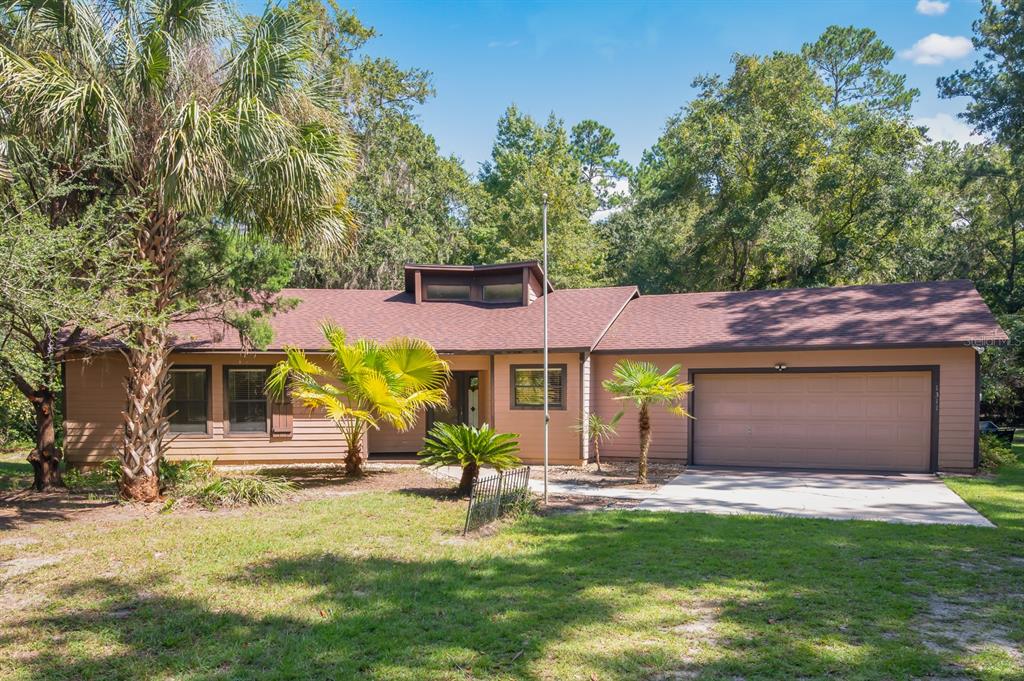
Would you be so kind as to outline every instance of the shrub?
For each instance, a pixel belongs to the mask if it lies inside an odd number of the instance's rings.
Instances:
[[[295,485],[282,477],[243,476],[245,477],[212,477],[205,480],[193,482],[185,491],[188,498],[208,508],[218,505],[261,505],[278,503],[295,489]]]
[[[112,493],[114,484],[110,479],[108,473],[101,467],[83,470],[75,468],[66,470],[63,476],[63,480],[67,488],[71,491],[77,492],[88,491],[97,491],[103,489],[109,489]]]
[[[510,469],[522,464],[518,456],[519,444],[517,434],[497,433],[486,424],[480,428],[462,424],[436,423],[424,439],[424,448],[419,454],[423,466],[436,467],[455,464],[463,469],[458,491],[462,494],[468,494],[482,466],[489,466],[497,470]]]
[[[1005,465],[1016,462],[1017,458],[1013,451],[1012,446],[996,435],[992,434],[982,434],[979,441],[980,457],[980,467],[986,470],[993,471]]]
[[[214,468],[212,462],[206,461],[189,460],[173,462],[162,459],[159,464],[159,477],[163,488],[168,489],[187,485],[195,481],[209,478],[214,475]]]

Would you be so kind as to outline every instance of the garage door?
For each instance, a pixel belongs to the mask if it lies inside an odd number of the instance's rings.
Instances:
[[[695,374],[693,437],[694,464],[703,465],[824,468],[890,471],[928,471],[930,466],[931,416],[931,372],[905,372],[712,374]]]

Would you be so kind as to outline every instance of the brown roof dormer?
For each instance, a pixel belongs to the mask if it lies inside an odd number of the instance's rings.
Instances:
[[[543,294],[543,271],[536,260],[516,263],[485,265],[431,265],[409,264],[405,265],[405,291],[414,296],[416,303],[429,302],[457,302],[488,305],[513,306],[526,306]],[[554,290],[549,281],[548,290]]]

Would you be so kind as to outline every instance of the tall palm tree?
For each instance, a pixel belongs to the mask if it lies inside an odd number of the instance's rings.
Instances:
[[[424,409],[435,406],[446,406],[448,398],[445,387],[450,376],[449,366],[426,341],[410,338],[394,338],[382,344],[368,339],[349,343],[343,330],[329,322],[320,326],[330,346],[331,372],[308,359],[302,349],[286,348],[286,358],[276,365],[268,378],[266,391],[275,396],[289,395],[311,409],[322,408],[342,432],[347,448],[345,460],[346,475],[359,475],[362,471],[362,442],[369,428],[379,429],[381,424],[387,424],[400,430],[407,430],[413,426]]]
[[[617,399],[633,402],[639,411],[639,423],[640,447],[637,482],[646,485],[648,478],[648,456],[651,438],[651,428],[648,408],[653,405],[666,405],[672,413],[685,417],[689,416],[682,404],[683,399],[693,388],[692,384],[679,382],[680,365],[674,365],[662,373],[654,363],[630,360],[621,360],[613,367],[613,378],[603,381],[603,387]]]
[[[152,271],[153,316],[163,322],[135,326],[125,339],[127,397],[120,448],[123,496],[148,501],[158,496],[158,464],[166,445],[170,340],[167,322],[190,300],[178,267],[191,230],[204,223],[296,242],[308,236],[327,243],[342,243],[350,226],[345,194],[355,166],[354,147],[340,107],[339,89],[322,75],[310,21],[289,8],[269,7],[261,17],[240,17],[222,0],[140,0],[133,2],[98,2],[90,0],[17,0],[3,9],[0,49],[0,125],[7,144],[0,152],[16,158],[21,139],[64,159],[69,167],[83,167],[82,158],[102,156],[103,169],[87,180],[123,198],[136,199],[142,212],[135,243],[136,257]]]

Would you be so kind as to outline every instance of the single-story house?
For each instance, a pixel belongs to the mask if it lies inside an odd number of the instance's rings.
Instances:
[[[978,458],[979,351],[1008,339],[969,280],[766,291],[641,295],[635,286],[544,291],[539,264],[530,262],[486,266],[406,265],[404,290],[284,290],[298,305],[273,317],[274,341],[265,351],[245,351],[236,332],[205,322],[179,322],[170,380],[173,387],[171,458],[200,457],[223,463],[335,462],[344,457],[344,445],[334,425],[322,415],[287,402],[275,403],[262,392],[266,373],[289,345],[315,355],[325,346],[318,324],[332,319],[353,338],[419,337],[430,342],[451,363],[450,409],[426,413],[411,431],[372,430],[366,444],[369,457],[416,453],[431,420],[490,423],[498,431],[519,433],[525,462],[542,459],[542,297],[547,296],[550,310],[551,462],[576,465],[589,459],[588,443],[574,427],[593,410],[607,418],[625,408],[618,436],[602,449],[606,457],[633,457],[639,452],[635,408],[613,399],[601,388],[618,359],[649,360],[664,369],[677,363],[694,386],[689,405],[692,420],[654,409],[651,457],[702,465],[788,467],[890,471],[964,470],[976,467]],[[66,365],[66,456],[71,463],[95,462],[114,455],[123,402],[124,359],[114,352]]]

